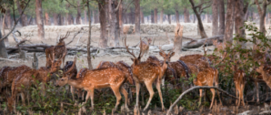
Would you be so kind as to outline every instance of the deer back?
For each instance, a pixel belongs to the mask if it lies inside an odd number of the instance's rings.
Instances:
[[[179,60],[181,60],[186,63],[189,63],[194,64],[197,62],[195,61],[203,57],[203,55],[199,54],[194,54],[192,55],[188,55],[180,57]]]
[[[116,63],[117,66],[123,70],[125,71],[123,71],[126,76],[128,81],[130,84],[134,84],[133,75],[131,67],[126,63],[122,61],[120,61]]]
[[[8,71],[6,80],[4,82],[5,85],[11,86],[13,79],[16,78],[24,72],[24,71],[31,70],[31,68],[25,65],[23,65],[21,66],[15,67],[9,71]]]
[[[107,61],[101,61],[96,68],[98,68],[96,69],[102,68],[115,67],[116,66],[113,62]]]

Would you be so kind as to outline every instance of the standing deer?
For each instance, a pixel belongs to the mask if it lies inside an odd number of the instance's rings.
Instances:
[[[162,107],[162,110],[164,110],[164,106],[163,101],[161,89],[160,87],[163,75],[165,72],[167,68],[167,66],[166,61],[163,62],[163,66],[160,66],[154,63],[142,62],[140,62],[141,57],[142,49],[141,49],[138,57],[135,56],[133,52],[132,54],[129,50],[127,45],[126,44],[126,37],[125,39],[125,44],[127,52],[133,56],[134,57],[130,59],[133,61],[132,68],[133,73],[133,77],[135,81],[136,87],[136,108],[138,108],[139,100],[140,83],[144,83],[145,84],[150,95],[149,99],[146,106],[145,105],[144,111],[148,108],[151,101],[153,97],[154,93],[152,86],[153,83],[155,83],[158,91]]]
[[[67,32],[65,36],[60,38],[59,41],[59,42],[56,46],[52,46],[45,49],[46,59],[46,67],[50,67],[51,65],[51,63],[49,62],[51,62],[49,58],[53,59],[54,57],[59,58],[61,58],[63,63],[63,67],[64,65],[65,59],[67,52],[66,43],[65,45],[64,39],[65,39],[69,36],[70,32]]]
[[[149,57],[149,45],[151,44],[152,40],[151,38],[147,38],[147,42],[142,40],[140,36],[140,41],[141,42],[137,43],[138,44],[133,47],[140,45],[139,46],[140,50],[142,50],[141,57],[145,56],[144,57],[146,56],[147,57]]]
[[[210,67],[208,68],[207,68],[203,70],[198,73],[196,79],[193,80],[194,84],[198,86],[213,86],[214,83],[217,88],[218,86],[218,70],[214,68]],[[210,89],[212,94],[212,99],[210,107],[210,109],[212,108],[215,96],[215,89]],[[200,93],[200,99],[199,106],[201,103],[202,93],[202,89],[199,89]]]
[[[235,63],[232,68],[234,72],[234,74],[233,78],[236,89],[236,96],[238,97],[238,101],[237,99],[236,103],[239,108],[240,103],[240,101],[242,105],[245,106],[243,92],[244,92],[245,82],[244,75],[245,77],[245,72],[242,70],[237,68],[237,64],[239,63]]]
[[[79,78],[73,79],[67,77],[63,77],[56,81],[56,85],[58,86],[62,86],[66,84],[72,85],[74,87],[86,90],[88,92],[86,97],[86,101],[82,104],[85,104],[88,100],[90,96],[91,100],[91,108],[94,109],[94,90],[97,89],[109,87],[112,89],[117,99],[115,107],[113,110],[114,111],[116,110],[120,102],[121,98],[120,91],[119,91],[121,88],[121,93],[124,95],[125,99],[125,109],[129,111],[129,109],[127,105],[127,101],[128,95],[127,91],[122,87],[122,85],[125,81],[127,79],[125,75],[119,68],[115,67],[112,67],[108,68],[104,68],[92,70],[87,70],[84,76]]]

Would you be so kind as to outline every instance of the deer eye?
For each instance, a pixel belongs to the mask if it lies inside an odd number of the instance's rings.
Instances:
[[[61,81],[64,81],[64,79],[61,79]]]

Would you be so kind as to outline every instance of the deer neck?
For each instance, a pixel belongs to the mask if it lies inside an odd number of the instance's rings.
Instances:
[[[164,61],[161,67],[162,74],[164,74],[168,66],[165,61]]]
[[[269,82],[267,81],[269,77],[269,76],[266,72],[262,71],[261,72],[262,76],[264,81]]]
[[[82,79],[78,78],[79,79],[70,79],[68,80],[68,84],[74,87],[79,88],[83,88],[82,83],[81,85]]]

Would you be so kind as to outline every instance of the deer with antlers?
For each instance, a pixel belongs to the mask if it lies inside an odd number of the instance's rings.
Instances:
[[[150,95],[149,99],[146,106],[145,105],[144,111],[148,108],[151,101],[153,97],[154,93],[152,86],[153,83],[155,83],[158,91],[161,102],[162,108],[162,110],[164,110],[164,106],[163,101],[162,94],[160,86],[161,84],[162,78],[167,68],[167,66],[166,61],[163,62],[163,66],[160,66],[154,63],[142,62],[140,62],[141,57],[142,49],[141,49],[138,57],[135,56],[134,53],[130,52],[128,47],[126,44],[126,37],[125,39],[125,44],[127,52],[133,56],[133,58],[131,58],[133,62],[132,66],[133,77],[135,81],[136,87],[136,105],[134,106],[138,107],[139,99],[140,83],[144,83],[145,84]]]
[[[72,85],[74,87],[86,90],[88,92],[86,98],[86,102],[85,100],[84,105],[88,100],[90,96],[91,100],[91,108],[94,109],[94,91],[95,89],[99,89],[109,87],[112,89],[117,99],[115,107],[113,110],[114,111],[116,110],[120,102],[121,98],[120,91],[118,90],[121,90],[121,93],[124,95],[125,99],[125,109],[129,111],[129,109],[127,105],[127,101],[128,95],[127,91],[122,87],[122,84],[128,79],[122,71],[116,66],[116,67],[105,68],[90,70],[86,70],[86,72],[84,75],[84,77],[80,77],[75,79],[71,79],[71,78],[65,76],[56,81],[56,85],[58,86],[62,86],[66,84]]]
[[[55,57],[57,58],[61,58],[63,63],[63,67],[64,65],[65,59],[67,52],[67,50],[66,45],[64,41],[70,34],[70,32],[67,32],[65,36],[60,38],[58,44],[56,46],[52,46],[45,49],[46,59],[46,67],[50,67],[52,63],[49,62],[51,62],[49,58],[51,58],[51,59]]]

